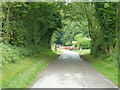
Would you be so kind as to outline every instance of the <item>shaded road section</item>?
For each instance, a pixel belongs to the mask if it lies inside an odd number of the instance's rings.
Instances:
[[[41,73],[40,72],[40,76],[38,80],[32,87],[33,88],[116,88],[116,87],[111,81],[107,79],[102,75],[87,62],[83,60],[80,58],[78,53],[67,50],[63,50],[64,53],[61,55],[56,59],[51,62],[46,69],[46,70]]]

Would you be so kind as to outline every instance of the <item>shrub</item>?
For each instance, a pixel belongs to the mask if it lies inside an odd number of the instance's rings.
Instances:
[[[105,60],[110,63],[114,63],[117,67],[118,65],[118,61],[117,56],[118,58],[118,53],[116,51],[115,53],[111,53],[109,56],[109,58],[108,56]]]
[[[9,63],[15,63],[19,62],[21,58],[25,57],[29,57],[30,56],[44,51],[44,48],[42,48],[39,46],[35,46],[25,47],[21,47],[13,46],[9,44],[3,44],[3,42],[0,46],[2,46],[2,48],[0,48],[2,52],[2,63],[1,61],[2,64]]]
[[[65,42],[65,45],[70,46],[72,46],[72,43],[71,42],[67,42],[66,44]]]
[[[77,41],[77,45],[76,43],[77,47],[82,47],[84,49],[90,49],[90,40],[91,42],[90,38],[85,37],[81,34],[79,34],[75,36],[75,40]]]
[[[84,49],[90,49],[90,40],[82,40],[80,44],[78,45]]]

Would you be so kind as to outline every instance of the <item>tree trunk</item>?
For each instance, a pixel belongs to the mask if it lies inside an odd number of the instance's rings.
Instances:
[[[5,27],[4,25],[6,33],[8,40],[9,41],[6,41],[11,43],[11,31],[8,29],[10,28],[9,25],[9,20],[10,10],[11,6],[9,4],[8,6],[7,13]]]
[[[98,43],[96,43],[96,40],[98,40],[99,34],[96,33],[96,32],[98,29],[96,18],[93,16],[94,12],[94,9],[92,8],[94,8],[92,4],[93,3],[84,3],[84,7],[86,16],[87,17],[89,32],[89,34],[91,38],[91,53],[92,55],[97,56],[98,54],[98,48],[97,50],[98,46]]]

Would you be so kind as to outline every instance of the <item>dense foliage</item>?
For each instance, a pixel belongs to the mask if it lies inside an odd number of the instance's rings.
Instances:
[[[117,38],[118,40],[117,33],[117,3],[112,2],[112,3],[110,2],[106,3],[100,2],[102,3],[94,3],[94,6],[91,5],[94,9],[95,10],[92,15],[93,15],[93,17],[95,21],[91,21],[91,22],[93,26],[91,27],[95,29],[91,30],[92,31],[93,31],[91,35],[92,36],[94,35],[94,37],[92,37],[91,47],[91,54],[95,56],[100,56],[104,58],[104,60],[108,61],[109,62],[115,63],[115,66],[119,65],[118,64],[118,59],[117,59],[119,55],[117,49],[118,51],[118,46],[117,41],[118,43]],[[96,23],[98,24],[93,24]],[[95,27],[97,28],[94,28]]]
[[[20,54],[19,47],[22,48],[24,49],[20,49],[21,51],[27,54],[29,53],[29,55],[34,54],[40,52],[39,48],[37,47],[44,47],[50,49],[50,45],[51,39],[53,32],[59,28],[61,28],[61,16],[59,12],[59,10],[57,6],[57,3],[43,3],[19,2],[14,3],[16,2],[11,3],[7,2],[8,3],[3,3],[2,9],[3,7],[3,18],[2,27],[3,27],[1,31],[2,36],[3,48],[3,63],[6,62],[12,62],[16,60],[16,61],[19,59],[15,58],[19,55],[21,58],[21,54],[16,55],[18,54],[15,52],[19,52]],[[8,53],[5,49],[7,48],[9,52],[9,54],[6,53]],[[11,44],[9,45],[3,45],[5,44]],[[15,49],[18,48],[17,50]],[[31,53],[32,52],[34,53]]]
[[[68,45],[69,46],[70,45],[71,46],[72,45],[72,41],[76,40],[74,39],[76,35],[81,34],[85,37],[89,37],[89,34],[86,22],[82,21],[81,22],[81,23],[77,21],[75,21],[68,19],[64,19],[62,20],[63,26],[63,28],[59,31],[55,32],[53,37],[56,38],[55,41],[55,43],[59,44]],[[80,38],[79,36],[78,38]]]
[[[1,42],[0,44],[1,48],[0,49],[2,53],[3,75],[3,87],[8,87],[15,86],[13,87],[21,86],[25,86],[32,82],[32,80],[42,67],[46,65],[49,62],[42,62],[42,66],[36,61],[39,61],[39,58],[53,59],[55,54],[51,52],[51,43],[55,44],[53,43],[66,45],[72,46],[72,41],[77,41],[76,46],[80,48],[87,49],[89,50],[82,51],[78,50],[78,52],[83,52],[90,51],[89,55],[85,56],[92,60],[92,64],[93,63],[101,70],[99,71],[103,71],[106,76],[110,73],[109,78],[113,80],[117,84],[117,77],[118,63],[118,59],[120,62],[120,54],[119,56],[120,50],[120,3],[110,2],[92,2],[88,3],[84,2],[76,3],[67,3],[67,4],[63,2],[59,3],[49,2],[2,2],[2,14],[0,9],[0,19],[2,18],[2,22],[0,21],[2,24],[2,28],[0,31],[1,36],[0,38]],[[28,71],[28,66],[30,68]],[[13,71],[14,67],[16,69]],[[20,83],[15,82],[21,82]]]
[[[117,3],[112,2],[88,3],[71,3],[67,4],[63,3],[56,3],[46,2],[48,3],[42,2],[38,3],[26,2],[16,2],[11,3],[3,3],[3,13],[2,17],[3,17],[2,27],[3,27],[1,31],[2,37],[3,47],[8,45],[10,47],[30,49],[31,50],[26,50],[29,54],[30,52],[28,51],[34,50],[37,53],[38,47],[44,47],[48,49],[50,49],[51,45],[51,40],[52,34],[54,39],[52,42],[54,42],[58,44],[68,45],[72,45],[72,41],[77,40],[78,40],[79,45],[77,46],[87,46],[84,48],[88,48],[90,46],[91,50],[91,54],[95,56],[98,56],[111,54],[117,51],[117,44],[118,40],[117,33],[117,27],[116,29],[117,23]],[[75,39],[76,35],[83,34],[84,37],[91,38],[91,45],[87,44],[90,42],[84,41],[83,43],[79,42],[80,37],[78,36],[77,37],[77,39]],[[5,57],[3,61],[12,61],[12,59],[5,59]],[[53,34],[55,30],[59,30],[54,35]],[[3,48],[3,55],[5,55],[4,52],[5,51]],[[12,56],[7,55],[10,57]],[[35,52],[34,53],[31,54],[35,54]],[[82,44],[84,43],[85,45]]]
[[[99,43],[97,46],[97,52],[98,52],[97,54],[111,53],[115,48],[116,44],[116,34],[117,36],[116,31],[117,33],[116,29],[117,13],[116,15],[117,9],[117,4],[115,3],[95,3],[95,9],[96,11],[95,16],[98,20],[99,26],[100,26],[100,30],[99,34],[101,34],[100,37],[95,37],[97,38],[101,38],[96,42],[100,42]]]
[[[85,44],[85,46],[88,46],[86,45],[90,46],[91,50],[91,55],[98,57],[99,56],[104,58],[104,60],[112,62],[114,62],[117,64],[119,53],[118,54],[119,49],[118,47],[120,46],[118,42],[119,42],[119,35],[118,37],[119,29],[119,21],[117,24],[117,6],[118,6],[118,10],[119,12],[119,8],[118,4],[115,2],[96,2],[92,3],[70,3],[67,5],[61,5],[61,9],[63,10],[63,14],[62,15],[65,23],[67,23],[69,19],[70,22],[64,26],[62,31],[63,31],[61,39],[62,42],[64,42],[63,44],[69,45],[73,45],[71,43],[72,40],[76,40],[78,42],[77,46],[79,46],[79,47]],[[82,40],[85,42],[82,42],[81,36],[79,36],[79,34],[83,34],[86,37],[91,38],[91,44],[92,45],[88,45],[89,41],[85,40]],[[75,29],[77,28],[71,25],[73,25],[72,22],[79,23],[79,27],[78,28],[79,30]],[[118,20],[119,18],[119,13],[118,15]],[[118,25],[118,29],[117,27]],[[68,28],[65,28],[66,27]],[[74,34],[75,33],[77,34]]]
[[[90,38],[85,37],[81,34],[77,34],[75,37],[76,42],[77,40],[76,46],[80,48],[78,49],[82,48],[83,49],[90,49],[90,40],[91,42]]]

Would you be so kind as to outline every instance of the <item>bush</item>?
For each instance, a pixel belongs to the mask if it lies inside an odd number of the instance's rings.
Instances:
[[[1,45],[2,47],[2,64],[9,63],[14,63],[18,62],[20,58],[26,56],[26,52],[28,52],[28,50],[25,50],[25,48],[16,47],[9,44],[3,44]]]
[[[105,60],[110,63],[114,63],[117,67],[118,65],[118,61],[117,56],[118,58],[118,53],[112,53],[109,55],[110,56],[105,59]]]
[[[9,44],[1,44],[0,46],[2,46],[1,51],[2,51],[1,55],[2,53],[2,63],[1,61],[2,64],[9,63],[15,63],[19,62],[21,58],[26,57],[28,57],[32,55],[37,54],[41,52],[44,52],[44,48],[42,48],[39,46],[35,46],[25,47],[21,47],[13,46]]]
[[[72,46],[72,43],[71,42],[67,42],[66,44],[65,42],[65,45],[70,46]]]
[[[82,47],[84,49],[90,49],[90,40],[91,42],[90,38],[85,37],[81,34],[79,34],[75,36],[75,40],[77,41],[77,45],[76,43],[77,47]]]
[[[118,66],[118,56],[119,56],[118,52],[113,51],[115,52],[107,54],[105,54],[99,55],[99,56],[102,60],[107,62],[110,63],[114,64],[114,66]]]
[[[90,40],[82,40],[80,44],[78,45],[84,49],[90,49]]]

